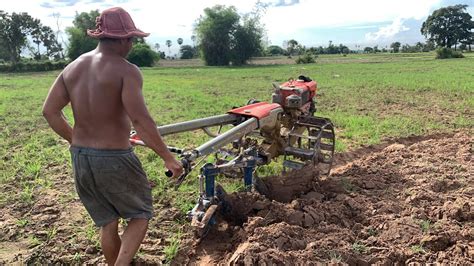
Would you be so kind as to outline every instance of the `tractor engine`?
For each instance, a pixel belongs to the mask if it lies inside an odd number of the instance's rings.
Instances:
[[[280,104],[285,110],[287,112],[298,110],[306,114],[314,114],[315,110],[315,105],[313,99],[316,93],[317,83],[309,78],[304,76],[299,76],[297,80],[291,79],[284,83],[280,85],[274,84],[275,91],[272,95],[272,102]]]

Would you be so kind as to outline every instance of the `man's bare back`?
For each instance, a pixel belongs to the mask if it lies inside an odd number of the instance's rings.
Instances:
[[[168,150],[159,133],[154,122],[147,109],[142,93],[143,80],[139,69],[125,59],[132,46],[132,38],[115,40],[101,40],[97,48],[73,61],[58,77],[53,84],[43,107],[43,113],[51,127],[54,131],[74,146],[103,149],[125,149],[130,147],[129,135],[132,124],[143,141],[164,160],[166,168],[172,171],[175,177],[179,176],[183,170],[181,165]],[[61,110],[71,102],[75,122],[72,129],[63,116]]]
[[[109,149],[123,149],[130,147],[129,138],[129,133],[131,128],[131,124],[122,102],[122,87],[124,83],[124,79],[134,79],[141,80],[141,76],[138,69],[123,58],[95,50],[83,55],[67,67],[64,71],[62,75],[66,89],[70,99],[75,121],[72,137],[72,145],[76,146]]]

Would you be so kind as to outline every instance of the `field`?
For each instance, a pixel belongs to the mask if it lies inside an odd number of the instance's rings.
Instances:
[[[474,54],[467,54],[465,59],[434,60],[434,54],[423,54],[321,56],[316,64],[296,65],[285,58],[262,58],[245,67],[205,67],[198,60],[163,62],[157,67],[143,69],[145,97],[151,113],[159,125],[223,113],[235,106],[243,105],[250,99],[269,100],[271,96],[271,82],[282,82],[301,73],[318,81],[317,114],[332,119],[336,128],[336,168],[330,178],[318,180],[309,169],[289,176],[275,176],[284,185],[287,178],[302,177],[302,187],[291,191],[290,200],[239,192],[240,183],[224,178],[219,180],[238,202],[246,202],[246,206],[200,243],[194,241],[184,214],[195,204],[198,189],[194,172],[177,192],[172,189],[158,157],[146,148],[135,148],[153,185],[155,217],[135,262],[160,263],[213,263],[229,261],[250,264],[256,263],[321,262],[369,263],[380,262],[454,262],[468,264],[474,262],[474,181],[472,161],[472,131],[474,121]],[[58,72],[0,74],[0,132],[2,139],[0,146],[0,229],[0,263],[103,263],[97,231],[75,194],[67,143],[54,134],[41,115],[41,107],[48,90]],[[192,132],[166,138],[168,144],[180,147],[194,147],[208,138],[200,132]],[[276,162],[268,168],[258,170],[261,175],[278,174],[280,167]],[[72,116],[69,108],[65,114],[72,123]],[[269,185],[273,182],[271,178],[266,178]]]

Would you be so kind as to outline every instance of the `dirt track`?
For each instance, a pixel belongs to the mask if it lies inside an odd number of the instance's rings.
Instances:
[[[182,251],[176,263],[232,263],[249,265],[260,264],[303,264],[323,262],[337,262],[362,265],[378,263],[383,264],[405,264],[413,262],[435,262],[465,264],[474,264],[474,168],[472,162],[472,137],[466,134],[459,133],[446,139],[436,135],[431,138],[406,139],[391,145],[380,145],[381,151],[374,147],[365,149],[372,152],[351,163],[336,168],[330,178],[319,180],[310,177],[318,175],[306,170],[284,177],[273,177],[267,181],[268,194],[273,200],[251,193],[232,194],[229,200],[234,203],[234,210],[229,217],[223,217],[226,221],[202,242]],[[349,160],[350,154],[345,154],[345,159]]]
[[[338,162],[331,177],[318,180],[317,173],[307,170],[264,180],[267,197],[254,193],[237,193],[229,196],[229,201],[233,203],[233,210],[221,218],[220,226],[212,231],[204,241],[198,243],[191,238],[186,238],[181,244],[181,250],[173,263],[212,264],[224,264],[230,262],[240,264],[304,264],[330,261],[352,264],[384,263],[437,262],[465,264],[474,264],[474,167],[472,161],[472,149],[473,137],[468,133],[458,133],[449,137],[437,136],[410,138],[370,147],[353,152],[337,155]],[[62,189],[73,186],[65,168],[58,168],[58,177],[53,192],[45,195],[31,207],[26,207],[20,203],[4,207],[0,219],[0,263],[19,261],[26,263],[36,262],[49,263],[53,262],[72,263],[77,262],[94,263],[103,262],[103,258],[85,228],[76,236],[77,228],[88,224],[82,219],[85,215],[79,202]],[[158,263],[163,262],[163,255],[155,251],[167,241],[162,231],[177,225],[172,221],[181,215],[172,208],[160,205],[165,208],[152,223],[137,262]],[[42,240],[40,245],[32,245],[30,236]],[[18,224],[22,217],[29,220],[27,225]]]

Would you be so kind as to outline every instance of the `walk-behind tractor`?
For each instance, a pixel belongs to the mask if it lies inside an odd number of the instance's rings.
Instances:
[[[292,79],[282,84],[273,83],[274,90],[271,103],[250,100],[247,105],[230,110],[225,114],[157,127],[162,136],[201,129],[212,139],[196,148],[190,149],[182,149],[169,147],[170,151],[178,154],[185,169],[184,174],[178,178],[176,186],[180,185],[193,168],[210,155],[215,156],[215,163],[206,163],[200,168],[199,183],[199,190],[200,194],[197,204],[188,214],[197,233],[201,237],[206,233],[210,225],[215,223],[214,215],[222,204],[222,189],[216,189],[215,182],[216,175],[230,173],[242,173],[243,182],[246,189],[251,189],[254,182],[254,174],[256,167],[268,164],[277,157],[283,156],[283,171],[299,169],[308,164],[318,167],[320,174],[329,174],[333,160],[335,141],[335,135],[333,125],[329,119],[316,116],[315,97],[317,86],[316,82],[304,76],[300,76],[297,80]],[[133,145],[145,145],[133,131],[130,140]],[[213,133],[210,128],[216,128],[218,133]]]

